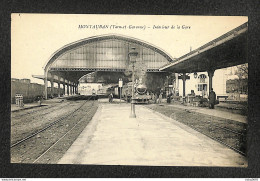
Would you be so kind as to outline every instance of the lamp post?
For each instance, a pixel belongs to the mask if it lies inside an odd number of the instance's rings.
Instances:
[[[133,98],[134,96],[134,63],[136,62],[136,58],[138,54],[138,53],[139,52],[135,51],[135,47],[133,47],[129,53],[130,62],[132,63],[132,92],[131,105],[131,109],[130,118],[136,118],[135,110],[135,106]]]

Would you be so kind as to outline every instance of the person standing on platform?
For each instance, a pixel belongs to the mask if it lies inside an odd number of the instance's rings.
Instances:
[[[110,93],[109,98],[109,99],[110,104],[113,100],[113,95],[114,94]]]
[[[111,102],[113,102],[113,93],[111,93]]]
[[[158,99],[157,93],[155,93],[154,100],[155,105],[157,103],[157,99]]]
[[[210,109],[214,109],[214,106],[216,102],[216,95],[214,91],[213,92],[213,88],[211,88],[211,90],[209,94],[209,107]]]
[[[108,95],[109,103],[111,100],[111,94]]]
[[[162,93],[160,93],[159,97],[159,101],[158,101],[160,105],[162,102]]]
[[[38,102],[38,105],[41,106],[42,100],[42,99],[39,95],[37,98]]]
[[[154,102],[155,98],[155,96],[153,92],[151,94],[151,102]]]
[[[167,103],[171,103],[171,98],[172,94],[170,92],[167,97]]]

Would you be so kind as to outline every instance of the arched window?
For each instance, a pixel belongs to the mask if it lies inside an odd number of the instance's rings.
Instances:
[[[199,78],[199,83],[206,83],[206,81],[205,81],[207,77],[205,74],[200,74],[198,78]]]

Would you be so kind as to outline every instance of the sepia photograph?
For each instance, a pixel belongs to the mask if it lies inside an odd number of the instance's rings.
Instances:
[[[248,46],[248,16],[205,16],[171,15],[127,15],[97,14],[46,14],[12,13],[11,18],[11,102],[10,163],[52,164],[103,165],[155,166],[229,167],[248,168],[247,130],[248,126]]]

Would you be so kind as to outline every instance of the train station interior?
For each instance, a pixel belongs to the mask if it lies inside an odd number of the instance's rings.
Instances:
[[[226,85],[221,85],[222,90],[218,90],[220,83],[214,87],[214,80],[218,80],[221,74],[214,78],[214,73],[221,69],[222,70],[229,67],[247,63],[247,40],[246,42],[248,24],[246,23],[229,32],[184,55],[179,58],[174,58],[156,46],[135,38],[118,35],[109,35],[92,37],[68,44],[56,51],[47,62],[44,67],[44,75],[33,75],[34,78],[38,78],[44,80],[44,95],[45,99],[54,94],[55,82],[57,86],[56,96],[77,94],[79,83],[101,83],[105,86],[118,84],[118,80],[122,79],[124,83],[131,82],[132,66],[128,53],[134,50],[137,53],[134,65],[135,69],[135,80],[139,79],[146,84],[149,92],[154,92],[158,93],[160,89],[184,97],[193,90],[195,93],[202,94],[198,91],[204,91],[208,94],[212,87],[215,88],[220,96],[225,93]],[[194,79],[198,80],[196,85],[187,89],[187,80],[189,85],[194,83]],[[204,81],[206,85],[198,85]]]
[[[238,66],[248,68],[247,51],[248,22],[235,28],[197,48],[177,58],[155,45],[137,38],[119,34],[109,34],[88,37],[65,45],[52,54],[43,67],[44,71],[42,75],[31,75],[43,81],[43,85],[31,83],[29,79],[12,79],[12,111],[11,123],[12,127],[11,152],[11,163],[18,163],[81,164],[102,165],[194,166],[247,167],[246,133],[247,129],[247,78],[239,83],[239,87],[235,87],[236,82],[227,80],[227,72]],[[213,109],[210,102],[212,90],[216,91]],[[33,126],[34,131],[22,124],[22,121]],[[41,145],[44,149],[34,148],[33,144]],[[25,139],[20,139],[20,135],[26,135]],[[21,156],[19,150],[26,149]],[[32,154],[26,155],[31,148]],[[41,122],[33,120],[43,118]],[[48,120],[54,120],[50,126]],[[238,96],[234,93],[237,88]],[[35,142],[28,142],[31,138]],[[50,136],[47,140],[47,131]],[[228,90],[233,93],[227,94]]]

